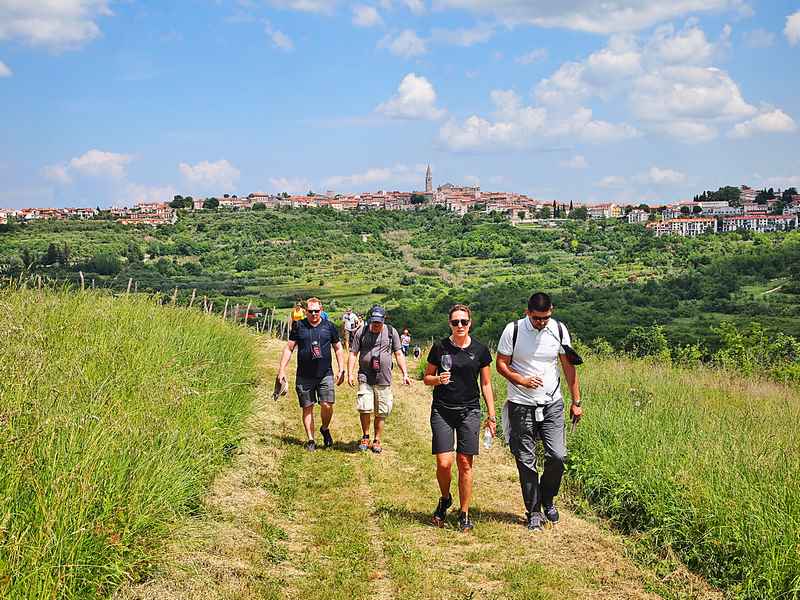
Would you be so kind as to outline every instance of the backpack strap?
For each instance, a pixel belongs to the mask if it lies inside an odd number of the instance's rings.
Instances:
[[[519,323],[516,319],[513,324],[512,350],[511,357],[510,355],[509,364],[513,359],[513,354],[515,349],[518,336]]]
[[[562,325],[560,321],[556,321],[558,327],[559,335],[559,341],[563,348],[563,330]]]

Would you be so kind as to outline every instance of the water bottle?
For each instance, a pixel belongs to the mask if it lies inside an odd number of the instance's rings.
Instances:
[[[484,434],[483,438],[483,444],[485,449],[491,449],[493,442],[493,437],[488,427],[487,427]]]

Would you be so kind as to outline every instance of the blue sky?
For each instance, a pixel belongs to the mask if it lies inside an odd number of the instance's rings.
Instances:
[[[483,189],[521,192],[543,199],[658,203],[683,199],[725,184],[800,188],[800,81],[800,2],[779,0],[618,0],[614,3],[585,0],[215,0],[186,0],[170,3],[135,0],[0,0],[0,207],[124,205],[171,198],[176,193],[199,196],[260,191],[292,193],[422,188],[426,164],[432,164],[435,183],[480,184]]]

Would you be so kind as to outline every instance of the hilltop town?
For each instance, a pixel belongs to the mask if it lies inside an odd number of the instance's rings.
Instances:
[[[158,226],[176,223],[180,209],[195,211],[223,209],[234,210],[257,210],[271,208],[328,208],[339,211],[355,211],[376,210],[407,211],[436,206],[462,216],[471,212],[494,213],[505,215],[513,225],[537,223],[554,226],[562,219],[612,219],[645,226],[657,235],[676,235],[688,237],[709,233],[722,233],[743,230],[761,232],[797,229],[800,212],[800,195],[794,187],[784,190],[759,190],[746,186],[721,188],[719,192],[706,192],[690,201],[652,206],[644,203],[637,206],[613,203],[593,204],[539,200],[520,193],[484,191],[478,186],[460,186],[447,183],[434,189],[431,168],[427,168],[424,191],[381,191],[352,194],[342,194],[331,191],[321,194],[291,195],[287,193],[273,194],[257,192],[242,196],[228,194],[203,198],[177,195],[170,201],[136,204],[131,207],[115,207],[105,211],[98,208],[26,208],[18,210],[0,208],[0,226],[12,220],[19,222],[47,219],[65,220],[108,218],[125,225],[141,225]]]

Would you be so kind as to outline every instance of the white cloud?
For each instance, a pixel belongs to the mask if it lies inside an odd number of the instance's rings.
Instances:
[[[9,77],[13,75],[13,73],[10,68],[5,65],[1,60],[0,63],[0,78],[7,77]]]
[[[312,186],[308,180],[303,178],[293,178],[280,177],[268,179],[272,190],[279,193],[284,192],[291,194],[304,194],[311,190]]]
[[[58,50],[75,48],[86,42],[98,37],[101,33],[96,21],[99,17],[112,15],[108,0],[3,0],[0,4],[0,40],[20,40],[35,46],[43,46]]]
[[[627,186],[627,181],[624,177],[611,175],[612,176],[607,176],[600,180],[597,184],[598,187],[607,188],[619,188]]]
[[[404,0],[404,3],[413,14],[418,15],[424,14],[426,11],[424,0]]]
[[[419,38],[413,30],[405,30],[395,37],[387,36],[380,41],[378,46],[382,48],[387,48],[393,55],[405,58],[411,58],[425,54],[428,51],[426,43],[423,39]]]
[[[644,184],[665,186],[676,185],[686,182],[687,177],[684,173],[669,169],[664,169],[656,167],[651,167],[648,171],[634,177],[634,181]]]
[[[289,36],[279,30],[274,29],[271,23],[268,21],[265,25],[265,31],[272,41],[274,47],[285,52],[290,52],[294,50],[294,44]]]
[[[728,135],[732,138],[747,138],[760,133],[790,133],[797,130],[797,125],[794,120],[780,109],[776,109],[763,112],[752,119],[736,125]]]
[[[747,32],[743,35],[745,43],[749,48],[767,48],[773,46],[775,39],[775,34],[766,30],[759,28]]]
[[[331,15],[333,14],[338,0],[268,0],[272,6],[302,12]]]
[[[414,73],[410,73],[403,78],[400,84],[396,95],[376,108],[376,112],[391,118],[419,120],[435,120],[444,116],[445,111],[436,107],[437,95],[433,85],[424,77],[418,76]]]
[[[646,52],[652,61],[666,65],[676,64],[683,65],[695,64],[704,65],[709,64],[714,52],[714,46],[707,39],[703,30],[693,24],[680,31],[676,31],[673,25],[669,24],[657,28],[649,42]]]
[[[432,41],[447,44],[464,47],[468,47],[489,41],[495,33],[495,27],[492,25],[478,25],[470,29],[446,29],[434,28],[431,35]]]
[[[203,161],[194,165],[183,163],[179,163],[179,170],[188,183],[206,188],[216,187],[222,190],[232,190],[235,186],[235,182],[240,178],[240,171],[227,160],[223,159],[215,162]]]
[[[784,33],[790,45],[794,46],[800,43],[800,10],[786,17],[786,24],[784,29]]]
[[[68,166],[64,164],[48,165],[42,169],[42,173],[45,178],[56,183],[64,185],[68,184],[72,182],[72,178],[69,172]]]
[[[113,204],[120,205],[130,206],[137,203],[170,202],[178,192],[173,186],[151,186],[133,183],[128,183],[121,191],[117,193],[117,198]]]
[[[670,2],[654,2],[650,0],[617,0],[613,2],[599,2],[595,0],[563,0],[557,3],[550,0],[505,0],[501,2],[494,0],[437,0],[434,6],[438,8],[454,8],[471,10],[478,13],[494,15],[507,24],[530,24],[543,27],[557,27],[602,34],[636,31],[667,21],[694,13],[701,12],[732,10],[745,15],[753,13],[744,0],[674,0]]]
[[[544,48],[538,48],[519,56],[515,60],[515,62],[522,65],[529,65],[541,61],[546,60],[548,56],[548,51]]]
[[[580,155],[577,155],[571,158],[560,162],[560,166],[565,168],[578,169],[584,169],[589,167],[588,163],[584,156]]]
[[[550,111],[547,107],[525,106],[519,96],[512,90],[493,90],[490,95],[495,108],[493,121],[474,114],[460,123],[452,119],[440,127],[439,138],[444,146],[453,151],[500,151],[533,146],[545,139],[562,137],[592,143],[599,143],[623,140],[640,135],[636,129],[626,124],[615,124],[593,119],[592,110],[581,106],[572,112]]]
[[[356,5],[352,7],[353,14],[352,19],[353,24],[360,27],[372,27],[382,25],[383,21],[378,11],[375,7],[366,5]]]
[[[401,164],[390,167],[371,168],[364,172],[351,175],[329,177],[324,182],[325,187],[331,189],[352,191],[357,187],[360,191],[368,187],[373,187],[377,184],[386,183],[417,183],[421,186],[424,180],[426,165],[417,165],[413,167]]]
[[[85,175],[94,176],[106,176],[118,179],[123,178],[126,174],[126,165],[132,160],[132,156],[118,153],[108,152],[92,149],[87,152],[82,156],[74,158],[69,161],[68,167],[77,171]]]

